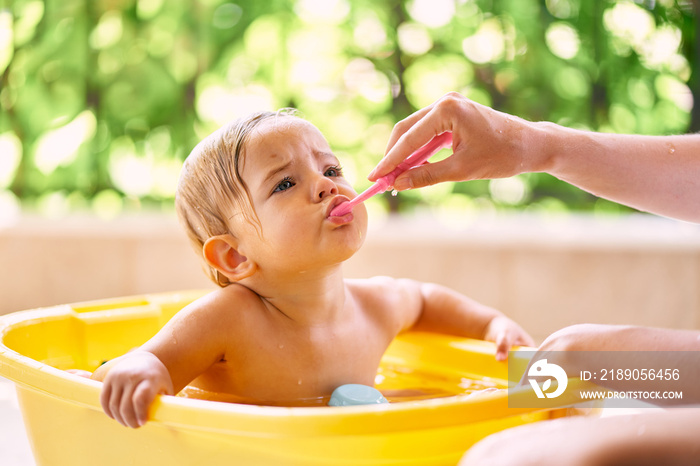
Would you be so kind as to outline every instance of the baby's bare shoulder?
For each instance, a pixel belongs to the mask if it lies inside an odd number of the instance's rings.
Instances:
[[[179,318],[186,319],[205,320],[215,325],[240,324],[242,319],[255,314],[257,310],[262,309],[263,305],[259,295],[246,287],[236,284],[231,284],[224,288],[218,289],[194,301],[179,313]]]
[[[221,360],[230,352],[231,342],[237,342],[246,336],[249,326],[245,316],[252,314],[261,314],[255,310],[260,304],[260,299],[255,293],[239,285],[230,285],[226,288],[214,291],[194,301],[181,310],[150,340],[141,347],[154,354],[162,361],[171,361],[196,360],[193,367],[205,368],[213,362],[207,358]]]
[[[367,279],[360,279],[346,280],[347,287],[361,307],[377,318],[383,316],[383,320],[389,321],[403,329],[407,314],[412,316],[420,310],[421,302],[420,283],[410,279],[399,279],[383,276],[379,276]]]
[[[404,299],[411,296],[419,291],[419,283],[413,280],[407,279],[399,279],[387,276],[376,276],[368,279],[348,279],[345,281],[350,291],[357,295],[371,299],[389,300]]]

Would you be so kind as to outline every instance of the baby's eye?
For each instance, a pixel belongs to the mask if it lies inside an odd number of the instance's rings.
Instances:
[[[330,167],[325,171],[324,176],[333,177],[341,177],[342,175],[342,168],[338,166],[332,166],[334,167]]]
[[[294,181],[290,178],[286,177],[277,185],[273,192],[279,192],[284,191],[289,189],[295,185]]]

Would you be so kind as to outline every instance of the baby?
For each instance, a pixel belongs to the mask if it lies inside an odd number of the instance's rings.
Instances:
[[[230,123],[201,141],[184,163],[176,197],[177,213],[210,278],[221,288],[183,308],[158,334],[139,348],[103,365],[91,377],[104,381],[100,402],[108,415],[126,426],[139,427],[145,423],[149,407],[158,394],[175,394],[188,385],[200,390],[259,400],[260,404],[294,404],[294,400],[327,396],[341,384],[356,383],[372,386],[382,355],[396,335],[411,328],[496,341],[498,360],[505,359],[510,345],[535,345],[527,332],[502,314],[442,286],[386,277],[352,280],[343,278],[342,264],[362,246],[367,226],[367,211],[361,203],[345,216],[330,216],[332,208],[356,196],[321,132],[309,122],[285,112],[263,112]]]

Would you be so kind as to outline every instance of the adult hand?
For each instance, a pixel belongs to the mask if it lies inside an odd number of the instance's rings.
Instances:
[[[397,124],[392,131],[385,156],[368,177],[372,182],[390,172],[401,162],[437,135],[447,131],[452,132],[453,144],[453,154],[443,161],[427,164],[407,171],[396,179],[393,187],[400,191],[405,189],[418,188],[446,181],[459,181],[490,178],[503,178],[530,171],[538,171],[538,166],[542,161],[537,151],[530,150],[536,137],[541,135],[536,124],[497,111],[472,101],[457,93],[449,93],[431,105],[415,113]]]
[[[443,161],[414,168],[396,178],[393,189],[401,190],[424,187],[439,182],[508,177],[527,172],[545,172],[598,196],[642,210],[678,219],[700,223],[700,135],[660,136],[625,135],[576,130],[547,122],[531,122],[497,111],[474,102],[456,93],[449,93],[433,104],[415,113],[396,125],[390,137],[386,155],[368,177],[372,182],[387,174],[401,162],[437,135],[447,131],[452,132],[453,154]]]
[[[700,403],[700,370],[697,366],[697,353],[700,348],[700,332],[693,330],[679,330],[623,325],[577,324],[557,331],[545,339],[531,359],[530,364],[543,359],[560,366],[572,378],[583,371],[598,372],[598,377],[593,381],[599,386],[622,392],[682,392],[682,397],[644,399],[649,403],[662,406]],[[614,368],[640,374],[648,372],[652,367],[654,374],[665,374],[665,376],[645,376],[623,377],[603,376],[599,369]],[[683,375],[676,378],[669,377],[674,373]],[[526,385],[524,376],[521,384]]]

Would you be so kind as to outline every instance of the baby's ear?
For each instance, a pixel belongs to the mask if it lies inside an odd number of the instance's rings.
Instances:
[[[253,275],[257,269],[256,264],[243,255],[238,252],[238,243],[235,237],[229,234],[225,234],[209,238],[203,245],[203,254],[206,261],[210,266],[216,269],[227,277],[231,281],[239,281]]]

